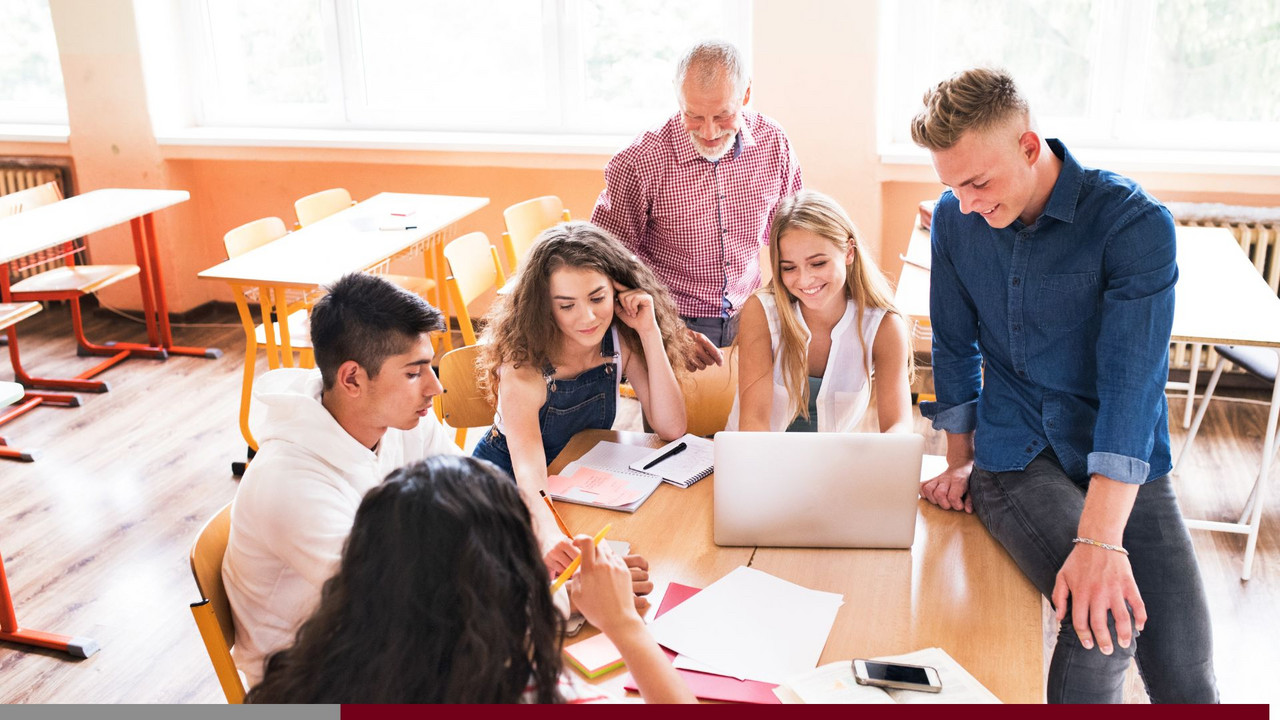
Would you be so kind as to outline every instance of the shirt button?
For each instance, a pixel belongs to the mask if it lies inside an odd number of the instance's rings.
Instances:
[[[1021,332],[1022,327],[1021,324],[1014,324],[1012,329],[1016,332]]]
[[[1051,419],[1047,421],[1047,425],[1050,429],[1055,427],[1055,421]]]
[[[1029,453],[1033,451],[1033,446],[1030,445],[1025,448],[1025,452],[1027,452]]]
[[[1015,276],[1012,280],[1012,285],[1017,288],[1020,284],[1020,278],[1016,277]]]

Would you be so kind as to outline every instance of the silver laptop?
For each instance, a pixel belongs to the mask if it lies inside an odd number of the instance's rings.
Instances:
[[[914,434],[719,432],[714,437],[714,542],[723,546],[824,547],[841,548],[910,548],[914,536],[924,439]]]

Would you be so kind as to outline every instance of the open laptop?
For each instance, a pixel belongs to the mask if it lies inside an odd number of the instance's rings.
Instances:
[[[910,548],[914,536],[924,439],[916,434],[721,432],[714,437],[714,542],[723,546],[823,547],[842,548]]]

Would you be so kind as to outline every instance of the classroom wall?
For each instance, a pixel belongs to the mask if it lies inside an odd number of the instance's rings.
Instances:
[[[69,106],[71,137],[70,143],[0,143],[0,155],[71,156],[80,192],[111,186],[164,187],[190,190],[193,200],[157,215],[171,309],[180,313],[211,300],[230,300],[229,291],[219,283],[195,280],[195,273],[223,259],[221,235],[236,225],[271,214],[293,222],[292,201],[315,190],[341,186],[360,199],[384,190],[490,196],[492,204],[460,225],[460,231],[483,230],[496,239],[502,229],[501,210],[514,202],[545,194],[559,194],[576,218],[586,218],[601,187],[606,154],[591,155],[331,149],[158,146],[147,112],[132,0],[51,0]],[[754,108],[783,123],[801,160],[806,186],[827,192],[846,206],[886,272],[896,278],[915,204],[942,191],[928,166],[884,165],[876,150],[875,113],[877,12],[874,0],[838,3],[821,0],[794,0],[789,3],[754,0]],[[1160,199],[1205,201],[1267,206],[1280,205],[1280,176],[1130,172]],[[95,262],[127,262],[133,256],[127,228],[96,233],[90,240]],[[124,307],[138,307],[137,287],[125,282],[103,296],[107,302]]]

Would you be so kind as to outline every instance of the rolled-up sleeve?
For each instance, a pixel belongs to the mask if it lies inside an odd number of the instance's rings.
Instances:
[[[1099,410],[1093,438],[1093,450],[1087,457],[1088,472],[1126,483],[1141,484],[1148,480],[1157,426],[1166,417],[1164,392],[1168,369],[1168,351],[1174,311],[1174,289],[1178,275],[1175,233],[1172,218],[1162,207],[1149,206],[1131,218],[1121,219],[1108,241],[1105,258],[1100,331],[1097,348]]]
[[[972,432],[976,428],[977,403],[981,390],[981,355],[978,344],[978,320],[976,308],[960,282],[959,275],[947,250],[949,241],[947,224],[936,216],[931,232],[930,320],[932,328],[932,365],[936,402],[921,402],[921,415],[932,420],[933,428],[956,434]],[[940,206],[951,196],[944,193]]]

